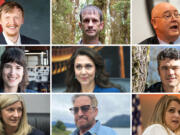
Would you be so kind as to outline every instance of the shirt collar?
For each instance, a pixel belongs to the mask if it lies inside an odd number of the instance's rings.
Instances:
[[[180,35],[177,40],[172,43],[174,44],[180,44]],[[166,42],[161,40],[158,38],[160,44],[170,44]]]
[[[97,135],[97,133],[101,125],[99,121],[96,121],[96,124],[83,135],[90,135],[88,134],[93,135]],[[76,133],[73,135],[79,135],[79,129],[76,129],[74,133]]]
[[[8,38],[4,32],[2,32],[4,37],[5,37],[5,39],[7,43],[7,45],[21,45],[21,38],[19,33],[18,39],[16,43],[14,43],[10,40]]]

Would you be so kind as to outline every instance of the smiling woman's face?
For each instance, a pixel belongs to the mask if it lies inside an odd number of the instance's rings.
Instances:
[[[82,87],[83,85],[86,86],[90,86],[95,85],[95,74],[96,68],[94,63],[93,60],[88,57],[89,56],[83,55],[78,55],[75,60],[74,64],[74,68],[76,79],[78,80]]]
[[[20,121],[21,121],[23,109],[22,104],[19,100],[18,102],[16,102],[13,104],[6,107],[2,109],[1,114],[1,115],[5,128],[18,128]]]

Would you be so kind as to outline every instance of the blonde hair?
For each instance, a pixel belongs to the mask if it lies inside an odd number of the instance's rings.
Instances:
[[[180,104],[180,99],[178,97],[174,96],[172,96],[164,95],[164,97],[163,95],[157,103],[154,109],[152,116],[150,120],[150,125],[153,124],[161,124],[167,131],[169,135],[169,130],[168,132],[167,127],[165,121],[165,114],[170,103],[173,101],[178,102],[176,103]],[[180,128],[179,126],[178,130]]]
[[[17,130],[13,135],[28,135],[32,130],[32,128],[28,123],[27,117],[25,104],[23,99],[20,95],[14,94],[2,94],[4,95],[0,95],[0,135],[5,135],[5,132],[1,116],[1,110],[19,101],[22,103],[22,107],[23,109],[21,121],[20,120],[19,126]]]

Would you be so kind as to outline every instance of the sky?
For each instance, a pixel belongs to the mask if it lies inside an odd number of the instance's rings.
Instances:
[[[96,118],[96,120],[100,120],[102,124],[106,122],[114,116],[124,114],[130,114],[130,95],[128,94],[121,93],[119,94],[95,94],[96,97],[98,101],[98,108],[99,110],[98,115]],[[71,101],[72,95],[74,94],[52,94],[52,100],[51,104],[52,114],[52,121],[55,121],[60,120],[64,122],[70,123],[74,123],[74,119],[73,115],[69,110],[73,105]]]

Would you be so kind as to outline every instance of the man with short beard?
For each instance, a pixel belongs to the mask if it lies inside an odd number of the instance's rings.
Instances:
[[[179,23],[180,15],[177,9],[171,4],[167,2],[162,2],[158,4],[152,9],[151,16],[151,23],[155,31],[156,35],[156,36],[151,37],[141,42],[140,44],[180,44],[180,34],[179,30],[180,25]]]
[[[161,81],[162,82],[158,82],[152,85],[147,89],[146,88],[145,92],[180,92],[180,51],[174,48],[166,48],[159,53],[157,57],[158,70]]]
[[[102,126],[98,120],[96,122],[95,117],[97,116],[98,112],[98,107],[97,109],[98,102],[95,96],[90,94],[80,94],[78,95],[74,95],[72,99],[72,100],[74,107],[70,108],[70,111],[74,114],[74,118],[77,128],[71,135],[117,135],[111,128],[104,126]]]
[[[92,5],[88,5],[86,6],[81,10],[80,15],[80,20],[79,27],[81,28],[82,32],[82,38],[80,42],[78,43],[83,44],[100,44],[101,42],[99,40],[99,35],[101,30],[103,29],[104,25],[102,11],[97,7]]]
[[[4,32],[0,33],[0,44],[16,45],[27,44],[39,44],[39,41],[35,40],[20,34],[20,29],[22,25],[24,22],[24,11],[21,5],[16,2],[10,1],[11,2],[6,2],[0,6],[0,23],[2,27],[3,31]]]

